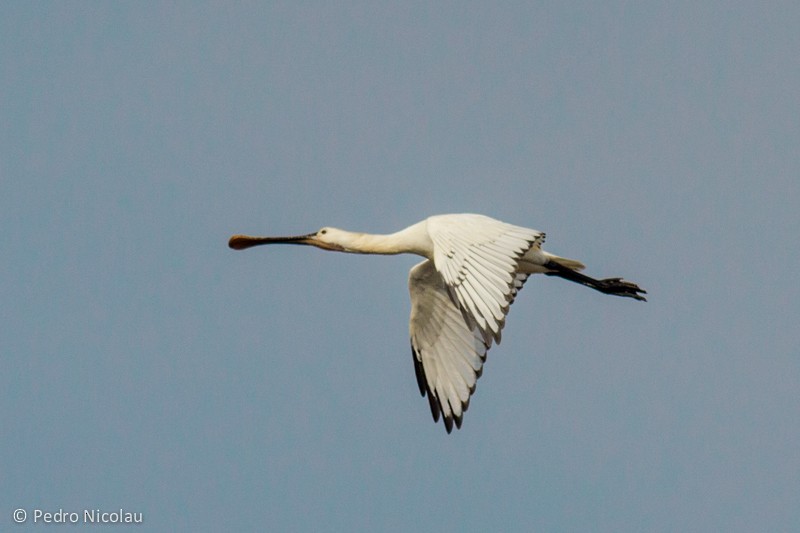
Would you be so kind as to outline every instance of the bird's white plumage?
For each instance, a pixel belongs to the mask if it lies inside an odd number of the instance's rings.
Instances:
[[[429,217],[427,227],[434,246],[433,260],[437,271],[441,274],[450,293],[470,327],[477,326],[486,341],[491,338],[499,339],[513,288],[519,260],[533,245],[539,246],[545,237],[542,232],[505,223],[480,215],[451,215]]]
[[[421,394],[428,396],[434,420],[442,416],[448,433],[454,424],[459,427],[492,342],[499,343],[509,307],[529,275],[539,273],[559,276],[606,293],[643,300],[644,291],[635,284],[616,278],[597,280],[578,273],[585,266],[578,261],[553,255],[540,249],[546,235],[536,230],[512,225],[482,215],[468,214],[434,216],[395,233],[382,235],[349,232],[333,228],[323,228],[315,233],[291,237],[253,237],[237,234],[228,241],[231,248],[242,249],[261,244],[306,244],[329,250],[353,253],[384,254],[413,253],[427,259],[412,268],[409,275],[409,288],[412,306],[409,327],[416,375]]]
[[[411,269],[409,277],[409,290],[411,298],[410,334],[417,378],[421,394],[428,394],[434,419],[438,420],[440,411],[443,415],[446,426],[451,427],[454,418],[458,426],[483,365],[488,347],[477,328],[470,328],[464,320],[461,312],[452,301],[443,279],[431,261],[426,260]]]
[[[533,246],[540,246],[544,233],[508,224],[481,215],[447,215],[427,219],[427,231],[433,243],[433,261],[425,261],[413,267],[408,278],[412,305],[410,332],[416,371],[421,393],[428,394],[434,418],[441,412],[448,432],[454,421],[458,427],[481,372],[486,353],[493,341],[499,342],[509,307],[527,277],[525,273],[518,273],[519,259]]]
[[[474,390],[492,341],[491,335],[488,340],[476,325],[469,325],[450,293],[442,275],[437,271],[433,262],[426,260],[411,269],[409,276],[409,290],[412,304],[409,327],[417,380],[421,394],[428,396],[434,420],[438,421],[441,412],[447,431],[451,431],[453,422],[460,428],[463,415],[468,406],[470,397]],[[506,305],[506,311],[526,279],[528,274],[515,273]],[[499,343],[499,330],[497,337]]]

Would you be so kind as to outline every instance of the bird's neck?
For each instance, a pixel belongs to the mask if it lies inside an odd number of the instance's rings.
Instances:
[[[349,241],[345,246],[345,251],[355,253],[390,255],[405,253],[410,253],[431,258],[433,250],[433,244],[428,235],[425,220],[395,233],[382,235],[383,234],[352,233]]]

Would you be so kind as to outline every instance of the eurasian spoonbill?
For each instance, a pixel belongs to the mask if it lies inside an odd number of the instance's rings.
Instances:
[[[580,273],[584,266],[581,262],[551,254],[540,248],[546,237],[543,232],[509,224],[481,215],[471,214],[436,215],[395,233],[383,235],[350,232],[330,227],[305,235],[286,237],[257,237],[236,234],[229,239],[230,248],[238,250],[265,244],[295,244],[315,246],[325,250],[366,254],[389,254],[412,253],[426,258],[409,271],[409,288],[411,300],[410,331],[413,360],[420,393],[428,398],[434,421],[438,421],[441,413],[447,433],[451,432],[454,424],[459,428],[482,369],[487,353],[493,342],[500,343],[502,330],[510,306],[529,275],[537,273],[564,278],[604,293],[644,301],[646,292],[634,283],[619,278],[595,279]]]

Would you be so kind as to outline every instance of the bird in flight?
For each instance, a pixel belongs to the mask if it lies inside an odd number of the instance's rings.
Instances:
[[[585,267],[581,262],[553,255],[541,249],[546,233],[505,223],[486,216],[473,214],[450,214],[433,216],[395,233],[384,235],[350,232],[328,226],[310,234],[286,237],[257,237],[236,234],[229,239],[229,247],[236,250],[269,244],[311,245],[326,250],[350,253],[391,255],[405,253],[415,254],[426,258],[409,271],[409,288],[411,301],[410,332],[414,368],[421,396],[427,395],[434,421],[442,417],[447,433],[451,432],[454,424],[459,429],[492,342],[500,344],[501,334],[509,308],[529,275],[539,273],[572,281],[604,293],[644,301],[646,292],[636,284],[619,278],[595,279],[580,273]]]

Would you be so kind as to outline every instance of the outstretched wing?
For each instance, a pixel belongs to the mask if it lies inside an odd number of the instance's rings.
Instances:
[[[448,293],[463,315],[470,330],[477,328],[487,346],[493,338],[498,344],[508,307],[516,294],[517,268],[519,260],[531,247],[540,247],[546,235],[540,231],[507,224],[483,215],[461,214],[429,217],[428,222],[428,232],[434,245],[433,259],[436,269],[442,276]]]
[[[491,337],[487,340],[479,328],[466,322],[462,312],[452,300],[446,283],[432,261],[425,260],[411,269],[409,277],[409,288],[411,299],[410,337],[416,377],[420,392],[424,397],[427,393],[434,421],[438,421],[441,413],[448,434],[452,431],[453,423],[460,429],[463,416],[481,373],[486,354],[491,345]],[[514,274],[508,304],[510,304],[527,277],[527,274]],[[503,328],[501,319],[499,328]]]

